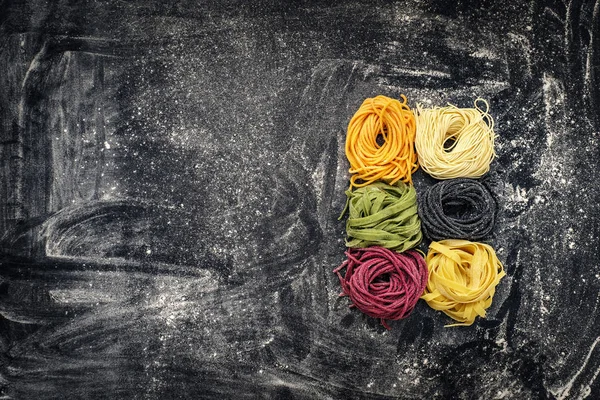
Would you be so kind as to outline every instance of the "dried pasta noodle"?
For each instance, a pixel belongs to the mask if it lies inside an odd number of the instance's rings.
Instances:
[[[401,94],[401,101],[380,95],[374,98],[367,98],[348,124],[345,151],[350,164],[350,190],[354,187],[362,187],[377,181],[384,181],[392,185],[400,180],[406,183],[412,183],[411,174],[418,169],[417,157],[414,148],[415,132],[415,117],[408,105],[406,97]]]
[[[419,215],[421,219],[424,235],[433,240],[439,240],[451,238],[456,239],[481,240],[490,234],[494,227],[497,210],[496,200],[488,188],[478,180],[461,178],[441,181],[425,190],[419,198]]]
[[[394,185],[389,185],[382,182],[375,183],[352,191],[347,190],[349,213],[346,228],[348,239],[345,244],[349,247],[359,247],[380,246],[400,252],[417,246],[422,240],[421,224],[418,214],[416,193],[414,187],[399,181]]]
[[[459,108],[452,105],[427,109],[421,108],[418,104],[416,117],[417,125],[415,143],[416,150],[421,168],[435,179],[449,179],[461,177],[470,178],[476,178],[480,177],[489,171],[490,164],[495,156],[494,145],[495,136],[493,119],[489,113],[489,104],[484,99],[476,99],[474,108]],[[484,102],[485,110],[478,107],[478,102]]]
[[[492,247],[486,244],[454,239],[450,239],[431,243],[426,259],[429,272],[429,277],[423,298],[433,309],[441,311],[458,322],[447,326],[468,326],[472,324],[477,316],[485,317],[487,308],[491,305],[495,289],[501,278],[505,276],[505,272]]]
[[[381,323],[386,329],[390,329],[385,320],[395,320],[406,318],[413,310],[424,290],[427,280],[427,267],[421,254],[414,250],[399,253],[378,246],[362,249],[349,249],[346,253],[348,259],[333,271],[338,275],[343,291],[339,296],[349,296],[353,306],[369,316],[380,319]],[[344,275],[340,272],[345,269]]]

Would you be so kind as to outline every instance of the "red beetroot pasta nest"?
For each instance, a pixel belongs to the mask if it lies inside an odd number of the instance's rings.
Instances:
[[[416,250],[409,250],[402,253],[398,253],[382,247],[375,246],[367,248],[349,249],[346,253],[348,259],[333,271],[338,275],[343,291],[339,296],[348,296],[355,307],[367,315],[379,319],[386,329],[390,329],[385,320],[397,320],[405,318],[411,313],[424,290],[428,279],[428,269],[422,256]],[[341,272],[345,267],[346,271],[343,277]]]

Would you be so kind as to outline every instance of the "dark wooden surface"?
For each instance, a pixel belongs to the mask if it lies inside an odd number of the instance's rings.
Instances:
[[[8,399],[330,398],[567,399],[600,397],[600,269],[599,247],[600,2],[588,1],[462,1],[346,2],[211,1],[5,1],[0,1],[0,397]],[[409,319],[392,323],[391,332],[347,306],[332,269],[344,259],[344,224],[336,219],[344,204],[348,165],[343,152],[346,124],[364,98],[380,94],[391,96],[407,95],[411,104],[470,106],[477,95],[489,99],[496,124],[498,154],[489,177],[502,209],[491,241],[506,269],[487,319],[466,328],[443,328],[449,319],[420,302]],[[420,172],[415,177],[417,192],[433,182]]]

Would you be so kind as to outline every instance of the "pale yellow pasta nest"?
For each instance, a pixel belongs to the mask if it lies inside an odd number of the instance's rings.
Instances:
[[[491,162],[495,156],[494,145],[494,122],[489,112],[489,106],[486,100],[476,99],[474,108],[459,108],[453,105],[428,109],[417,105],[415,146],[418,156],[419,164],[423,170],[436,179],[471,178],[476,178],[480,177],[489,171]],[[484,102],[485,110],[477,106],[477,102]]]

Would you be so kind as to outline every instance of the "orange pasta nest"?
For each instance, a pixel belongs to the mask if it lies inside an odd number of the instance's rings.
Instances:
[[[406,183],[412,183],[411,175],[418,169],[417,157],[414,146],[416,131],[416,124],[414,114],[407,104],[407,98],[401,94],[401,101],[380,95],[374,98],[367,98],[353,117],[348,125],[345,149],[346,155],[350,164],[350,188],[357,187],[362,187],[380,180],[392,185],[400,180]]]

